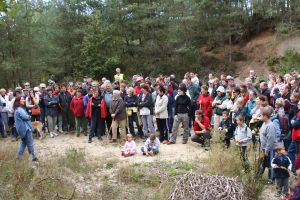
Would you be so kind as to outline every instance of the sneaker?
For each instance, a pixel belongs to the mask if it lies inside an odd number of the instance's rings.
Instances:
[[[76,136],[79,137],[80,137],[80,133],[77,133]]]
[[[58,130],[59,133],[64,133],[64,131],[62,130]]]
[[[32,159],[33,162],[37,162],[38,160],[36,157]]]
[[[103,140],[101,136],[97,138],[99,139],[97,140],[102,141]]]
[[[50,138],[54,138],[54,135],[51,131],[50,134]]]
[[[187,141],[182,141],[182,144],[187,144]]]
[[[273,180],[272,179],[268,179],[267,183],[269,184],[273,184]]]
[[[165,140],[161,143],[166,144],[168,143],[168,140]]]
[[[92,139],[90,139],[89,138],[88,143],[92,143]]]
[[[60,136],[55,132],[53,132],[54,137],[55,136]]]

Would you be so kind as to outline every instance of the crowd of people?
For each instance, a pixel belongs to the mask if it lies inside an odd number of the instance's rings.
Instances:
[[[248,77],[240,84],[233,76],[222,74],[219,78],[210,73],[206,80],[200,80],[197,73],[190,72],[185,74],[182,80],[177,79],[173,74],[169,76],[160,75],[154,80],[138,75],[133,75],[131,83],[126,82],[121,71],[117,67],[113,82],[103,77],[100,82],[86,76],[82,82],[61,84],[49,79],[47,86],[44,82],[37,87],[32,87],[28,81],[21,87],[0,90],[0,131],[2,137],[6,137],[9,132],[14,141],[21,137],[21,142],[17,158],[22,156],[27,145],[33,160],[37,160],[33,146],[33,133],[39,132],[33,123],[40,122],[42,126],[41,139],[48,135],[52,138],[75,131],[78,138],[82,134],[86,136],[89,144],[95,138],[102,140],[103,136],[108,135],[110,143],[115,143],[119,140],[125,142],[121,152],[124,157],[133,156],[138,152],[134,139],[139,137],[146,141],[140,151],[147,156],[153,156],[159,152],[160,144],[172,145],[176,143],[179,129],[183,127],[182,144],[187,144],[189,137],[192,142],[200,143],[205,149],[209,150],[212,134],[218,134],[224,145],[224,149],[229,148],[233,141],[240,151],[244,169],[248,170],[250,165],[247,154],[250,145],[254,148],[258,146],[260,151],[264,156],[261,169],[259,173],[261,176],[268,168],[268,181],[271,185],[275,180],[278,190],[275,196],[288,196],[288,181],[290,173],[295,173],[300,166],[300,155],[299,151],[300,137],[300,76],[297,69],[292,69],[290,73],[283,76],[270,73],[268,80],[260,80],[252,69]]]

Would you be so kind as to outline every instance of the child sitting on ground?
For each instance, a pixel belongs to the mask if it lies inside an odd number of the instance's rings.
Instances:
[[[284,197],[288,197],[289,179],[290,174],[288,173],[290,172],[292,168],[292,164],[291,161],[286,154],[285,148],[282,146],[280,145],[276,147],[276,156],[272,159],[271,164],[274,173],[273,176],[275,178],[276,184],[277,192],[275,195],[275,197],[280,197],[282,194]]]
[[[236,119],[237,126],[235,131],[234,133],[236,145],[239,147],[241,153],[241,157],[243,161],[243,163],[245,170],[248,170],[249,168],[249,163],[247,155],[247,147],[249,140],[250,142],[252,138],[252,134],[250,129],[245,123],[245,119],[242,115],[238,115]]]
[[[229,148],[230,146],[230,140],[233,136],[234,128],[234,126],[229,118],[229,112],[227,111],[223,111],[222,116],[223,118],[219,126],[219,131],[222,132],[220,133],[225,135],[221,135],[223,142],[226,148]]]
[[[155,134],[151,134],[146,141],[144,145],[141,149],[141,150],[143,154],[143,155],[150,156],[148,155],[152,156],[157,154],[158,152],[159,154],[159,150],[160,142],[158,138],[157,138]]]
[[[132,134],[127,134],[127,140],[121,150],[121,155],[125,157],[127,157],[135,155],[137,153],[137,149],[135,141],[134,142]]]

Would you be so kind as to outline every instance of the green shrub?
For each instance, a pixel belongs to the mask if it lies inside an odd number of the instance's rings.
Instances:
[[[290,72],[291,68],[298,68],[296,69],[300,70],[300,56],[296,51],[292,50],[288,50],[287,52],[286,50],[284,57],[282,59],[279,70],[281,74],[285,74]]]

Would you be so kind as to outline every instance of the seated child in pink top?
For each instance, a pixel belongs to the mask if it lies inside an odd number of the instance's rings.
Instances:
[[[133,140],[133,136],[131,134],[127,134],[127,140],[125,144],[122,148],[121,151],[122,156],[127,157],[135,155],[137,153],[137,149],[135,141]]]

